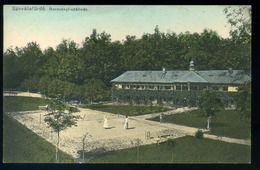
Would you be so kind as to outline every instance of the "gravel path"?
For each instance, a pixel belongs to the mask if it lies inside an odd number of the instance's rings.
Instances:
[[[157,116],[161,113],[129,117],[129,129],[125,130],[123,127],[125,116],[102,112],[83,108],[79,108],[80,112],[76,115],[80,115],[82,119],[79,120],[76,127],[72,127],[65,130],[60,133],[60,149],[70,155],[76,160],[80,162],[83,145],[82,144],[83,135],[87,135],[85,142],[86,144],[85,149],[86,155],[85,159],[90,159],[96,155],[96,154],[114,150],[123,149],[138,146],[138,140],[140,145],[146,145],[167,140],[169,138],[177,138],[189,135],[193,135],[197,132],[198,128],[184,126],[168,123],[161,123],[147,120],[145,119]],[[46,111],[35,110],[35,111],[8,112],[8,114],[38,135],[46,140],[56,146],[57,140],[57,134],[52,131],[43,120],[46,113]],[[204,137],[227,142],[250,145],[251,141],[247,140],[235,139],[205,134]],[[163,114],[165,115],[174,114],[196,109],[197,108],[180,108],[178,109],[169,111]],[[109,129],[104,129],[103,124],[105,114],[108,118]],[[145,136],[145,132],[150,131],[150,137],[148,140]]]
[[[85,150],[90,153],[101,152],[127,148],[133,147],[138,145],[138,140],[140,140],[140,145],[145,145],[150,144],[158,142],[151,138],[156,138],[159,136],[168,135],[172,138],[176,138],[181,137],[194,132],[195,128],[184,128],[186,129],[175,128],[179,125],[168,125],[146,120],[142,117],[129,117],[129,129],[125,130],[123,127],[123,125],[125,118],[124,116],[87,109],[80,108],[80,112],[76,114],[82,117],[78,122],[76,127],[69,128],[65,130],[60,133],[60,149],[70,155],[75,159],[79,158],[82,151],[82,142],[83,136],[87,134],[87,137],[85,141],[86,145]],[[56,145],[57,139],[57,134],[52,131],[43,120],[46,113],[46,111],[34,110],[36,111],[7,112],[7,114],[11,116],[15,119],[38,135],[42,137],[54,145]],[[109,128],[104,130],[103,123],[104,115],[107,115],[108,119]],[[150,132],[150,139],[146,139],[145,135],[146,130]],[[91,157],[91,154],[86,154]]]

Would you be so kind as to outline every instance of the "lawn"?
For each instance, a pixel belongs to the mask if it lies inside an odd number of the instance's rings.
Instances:
[[[4,114],[3,117],[3,162],[6,163],[56,163],[55,155],[56,157],[56,147],[51,144],[31,131],[15,120]],[[59,154],[61,163],[72,163],[75,161],[71,157],[64,153],[60,151]]]
[[[123,115],[133,116],[146,114],[160,112],[169,110],[169,109],[164,107],[150,106],[132,106],[128,105],[124,106],[113,106],[107,105],[98,104],[94,105],[89,105],[83,106],[83,108],[87,108],[100,111],[106,112]]]
[[[56,148],[51,144],[31,131],[15,120],[11,118],[5,114],[3,114],[3,162],[8,163],[55,163],[56,161],[55,156],[56,152]],[[3,97],[3,107],[4,111],[18,111],[33,110],[37,110],[39,106],[43,106],[51,103],[50,101],[45,99],[39,98],[26,97],[14,96]],[[72,163],[75,161],[66,154],[60,151],[60,159],[62,163]]]
[[[37,110],[39,109],[38,106],[44,106],[51,103],[50,102],[50,101],[46,99],[40,98],[27,97],[17,96],[6,96],[4,97],[3,98],[3,107],[4,111],[20,111],[33,110]]]
[[[211,117],[211,122],[210,124],[211,130],[210,134],[214,134],[214,135],[230,137],[234,138],[249,139],[251,135],[251,124],[250,119],[245,118],[241,118],[239,111],[229,110],[218,111],[214,116]],[[178,124],[183,125],[200,128],[207,128],[207,117],[200,116],[199,111],[200,110],[197,110],[189,112],[182,114],[178,114],[166,116],[162,119],[166,122],[169,122]],[[150,119],[155,121],[159,121],[159,117],[154,117],[156,118]]]
[[[251,150],[250,146],[235,144],[228,143],[209,139],[198,139],[194,137],[188,136],[172,140],[176,143],[173,149],[173,163],[251,163]],[[172,154],[170,146],[166,143],[148,145],[139,147],[139,159],[137,159],[137,155],[138,151],[137,146],[136,148],[132,148],[114,151],[112,151],[96,157],[90,160],[89,163],[172,163]]]

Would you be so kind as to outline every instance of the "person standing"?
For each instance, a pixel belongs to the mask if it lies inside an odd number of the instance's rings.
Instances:
[[[207,120],[208,124],[207,125],[207,130],[210,130],[210,128],[211,116],[209,116]]]
[[[164,122],[163,121],[163,113],[161,113],[160,116],[160,123]]]
[[[106,114],[104,117],[104,127],[105,129],[108,128],[108,120]]]
[[[128,129],[129,123],[128,117],[127,115],[124,123],[124,129]]]

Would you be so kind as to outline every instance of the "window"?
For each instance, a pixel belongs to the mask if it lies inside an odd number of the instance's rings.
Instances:
[[[205,89],[207,89],[206,85],[200,85],[199,88],[200,92],[201,91]]]
[[[125,89],[125,85],[122,85],[122,89]]]
[[[181,86],[176,86],[176,90],[181,90]]]
[[[154,86],[149,86],[149,89],[154,89]]]
[[[166,88],[167,90],[172,88],[170,87],[172,86],[165,86],[165,90]]]
[[[182,90],[186,91],[184,90],[188,90],[188,87],[187,86],[183,86],[182,89]]]
[[[191,86],[190,85],[190,90],[197,90],[198,89],[197,86],[193,86],[195,85]]]
[[[219,87],[213,86],[212,89],[215,90],[219,90]]]

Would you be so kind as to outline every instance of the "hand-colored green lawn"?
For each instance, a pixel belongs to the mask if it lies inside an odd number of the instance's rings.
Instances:
[[[176,144],[171,151],[171,147],[166,143],[148,145],[139,147],[139,156],[138,153],[138,147],[120,150],[114,151],[109,152],[94,158],[89,161],[91,163],[172,163],[172,150],[173,152],[173,163],[251,163],[251,150],[250,146],[235,144],[228,143],[220,141],[213,140],[207,139],[198,139],[194,137],[187,136],[173,140]]]
[[[211,121],[210,126],[211,130],[210,134],[214,134],[214,135],[230,137],[234,138],[249,139],[251,135],[251,124],[250,119],[244,118],[242,118],[239,112],[234,110],[224,110],[222,111],[216,112],[214,116],[211,116]],[[168,122],[194,127],[207,129],[207,117],[200,116],[199,112],[201,112],[198,110],[197,110],[185,113],[166,116],[162,119],[166,122]],[[159,121],[159,117],[154,117],[156,118],[150,119],[155,121]]]
[[[89,105],[83,106],[83,108],[87,108],[95,110],[117,114],[124,115],[133,116],[152,113],[164,111],[170,110],[169,109],[164,107],[162,108],[155,106],[149,107],[151,106],[128,106],[130,105],[122,106],[115,106],[105,105],[98,104],[94,105]]]
[[[51,103],[50,102],[50,101],[46,99],[40,98],[27,97],[17,96],[5,96],[3,99],[3,107],[4,111],[20,111],[33,110],[37,110],[39,109],[38,106],[44,106]]]
[[[15,120],[4,114],[3,124],[3,162],[6,163],[55,163],[56,161],[55,156],[56,158],[56,147],[51,144],[28,129],[19,123]],[[66,154],[60,151],[59,154],[61,163],[72,163],[75,161]]]

